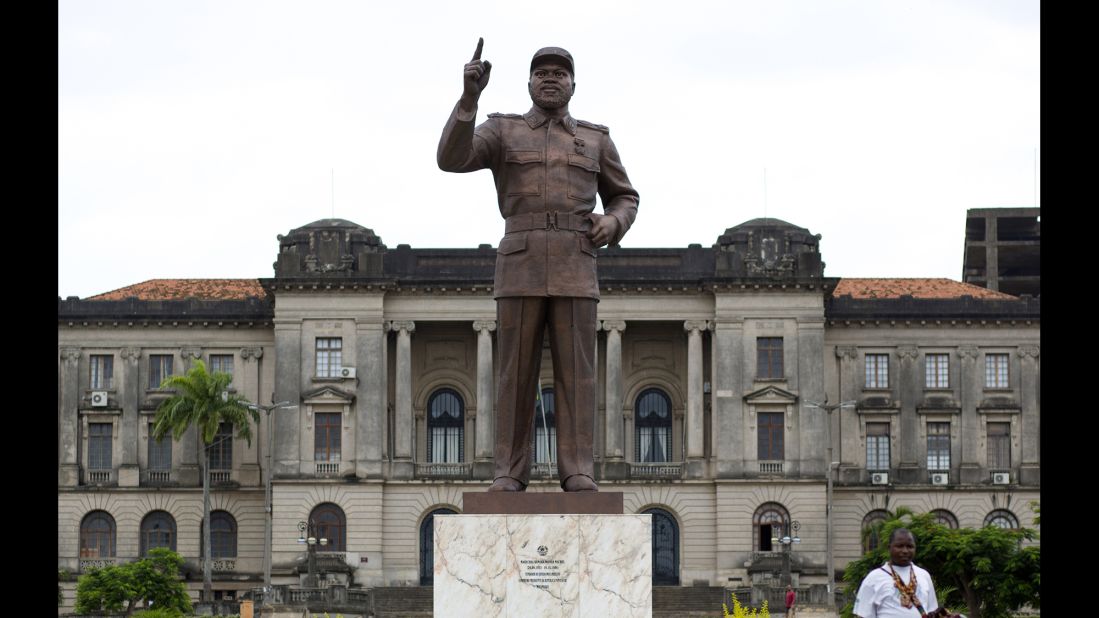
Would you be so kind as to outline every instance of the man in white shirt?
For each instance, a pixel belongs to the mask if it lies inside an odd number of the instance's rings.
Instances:
[[[929,572],[912,563],[916,548],[914,536],[908,529],[900,528],[893,531],[889,540],[890,561],[871,571],[863,580],[857,594],[854,613],[858,618],[920,618],[939,615],[937,599]]]

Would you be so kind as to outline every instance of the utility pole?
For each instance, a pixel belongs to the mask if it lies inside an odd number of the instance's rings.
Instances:
[[[265,539],[264,562],[264,597],[265,603],[271,592],[272,549],[272,514],[272,474],[273,426],[271,422],[271,411],[278,409],[290,409],[297,408],[297,405],[291,405],[289,401],[284,401],[265,406],[260,404],[246,403],[247,407],[256,410],[262,410],[265,414],[267,434],[265,488]]]
[[[833,598],[834,577],[833,538],[833,469],[838,466],[838,462],[833,462],[832,423],[832,412],[839,409],[854,407],[857,401],[851,400],[829,405],[826,395],[823,403],[807,401],[805,407],[825,410],[827,414],[827,475],[826,494],[826,555],[827,589],[830,603]]]

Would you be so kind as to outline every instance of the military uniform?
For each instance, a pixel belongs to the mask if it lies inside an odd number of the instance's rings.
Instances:
[[[557,420],[558,470],[562,484],[574,473],[594,477],[592,453],[594,425],[596,304],[599,298],[595,247],[587,236],[598,194],[606,214],[618,220],[618,232],[609,244],[616,245],[635,219],[639,197],[628,178],[607,128],[567,116],[555,120],[536,107],[524,114],[490,114],[486,121],[474,129],[475,111],[465,116],[456,105],[443,131],[437,154],[439,168],[453,172],[469,172],[485,168],[492,170],[497,191],[499,209],[505,220],[505,235],[499,242],[494,283],[497,302],[499,362],[495,459],[496,477],[511,477],[526,485],[529,479],[531,435],[543,333],[548,325],[554,366],[555,414]]]

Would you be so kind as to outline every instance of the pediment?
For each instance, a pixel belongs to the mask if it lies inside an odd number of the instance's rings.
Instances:
[[[772,385],[768,385],[758,390],[747,394],[743,397],[745,402],[755,404],[772,404],[789,405],[796,404],[798,400],[798,396],[790,392]]]
[[[352,403],[355,398],[355,394],[332,386],[327,385],[302,393],[302,399],[304,403],[309,405],[324,404],[340,404],[344,405]]]

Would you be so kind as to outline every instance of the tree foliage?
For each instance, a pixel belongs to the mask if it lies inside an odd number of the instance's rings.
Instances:
[[[210,541],[209,456],[221,423],[230,423],[236,430],[237,436],[251,443],[251,422],[259,423],[259,411],[251,407],[245,399],[229,391],[232,375],[222,372],[208,372],[204,362],[197,358],[185,375],[170,376],[162,382],[161,388],[175,390],[174,394],[159,404],[153,423],[153,438],[159,440],[170,432],[177,442],[191,426],[196,426],[203,445],[203,498],[202,555],[207,558],[203,561],[203,599],[211,600],[212,577],[209,557],[211,553]]]
[[[977,529],[952,529],[940,523],[930,514],[913,514],[910,510],[901,508],[880,526],[878,547],[847,566],[844,577],[849,589],[849,601],[842,611],[844,618],[852,617],[855,593],[861,582],[870,571],[889,559],[888,538],[894,529],[909,528],[916,540],[916,554],[914,562],[930,572],[934,582],[940,606],[955,608],[964,607],[969,618],[1008,618],[1024,605],[1040,609],[1040,546],[1022,546],[1022,541],[1037,538],[1033,529],[1006,529],[990,526]]]
[[[108,611],[113,612],[124,611],[128,617],[139,606],[151,601],[155,607],[180,613],[191,611],[192,607],[184,584],[178,576],[183,560],[177,553],[165,548],[156,548],[149,551],[148,556],[138,561],[91,570],[78,578],[75,611],[80,614]]]

